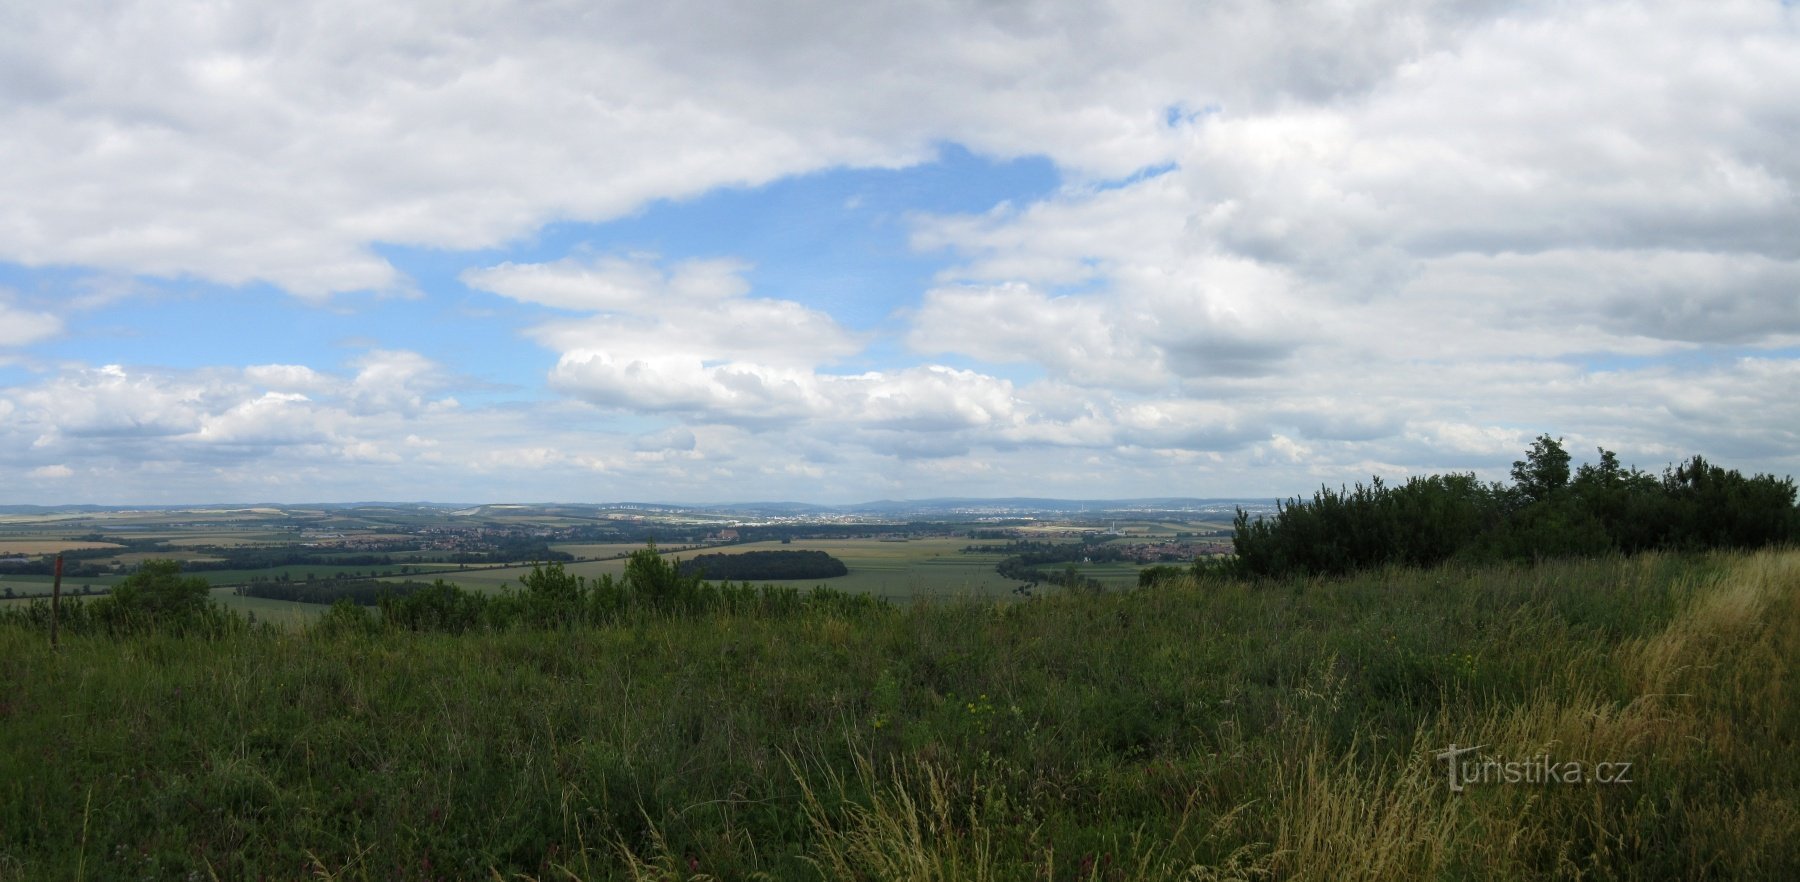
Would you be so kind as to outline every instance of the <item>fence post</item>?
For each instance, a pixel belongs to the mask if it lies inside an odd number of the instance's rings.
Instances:
[[[60,605],[60,590],[63,572],[63,556],[60,552],[55,558],[51,612],[51,645],[53,649],[57,648]]]

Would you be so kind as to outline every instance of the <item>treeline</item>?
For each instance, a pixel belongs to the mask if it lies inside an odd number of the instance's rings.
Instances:
[[[594,580],[567,573],[559,563],[537,566],[522,581],[521,590],[487,594],[468,591],[441,581],[424,590],[402,597],[382,597],[379,621],[370,617],[360,608],[343,602],[334,606],[322,624],[329,629],[362,629],[389,628],[420,631],[502,630],[514,627],[560,628],[610,625],[640,614],[688,616],[717,612],[785,616],[822,608],[846,613],[886,606],[878,598],[820,587],[804,591],[791,587],[708,581],[693,573],[683,573],[652,546],[633,552],[620,579],[605,573]]]
[[[451,563],[466,564],[493,564],[529,561],[545,563],[574,561],[574,557],[571,553],[555,550],[542,541],[520,540],[499,542],[492,550],[460,552],[448,556],[446,560]]]
[[[189,571],[251,570],[299,566],[334,565],[348,567],[385,567],[395,564],[392,555],[384,553],[347,554],[301,551],[278,547],[274,548],[231,548],[206,551],[210,555],[219,556],[220,560],[190,561],[184,562],[184,568]],[[419,562],[415,555],[413,562]]]
[[[106,575],[111,570],[88,562],[94,559],[111,557],[129,549],[116,547],[71,549],[59,553],[64,559],[64,576],[70,578],[90,578]],[[37,555],[7,558],[0,562],[0,572],[19,575],[53,575],[57,554]],[[80,537],[85,541],[102,541],[117,542],[103,537]]]
[[[381,597],[389,595],[403,597],[432,587],[432,583],[412,581],[389,582],[368,578],[345,577],[303,581],[257,581],[237,588],[236,593],[241,596],[305,603],[329,605],[343,599],[360,606],[377,606]]]
[[[417,550],[394,553],[363,553],[325,552],[284,548],[221,548],[207,553],[222,558],[217,561],[191,562],[186,566],[191,571],[254,569],[268,569],[297,566],[387,567],[428,562]],[[496,564],[523,561],[546,562],[566,562],[574,560],[573,554],[552,549],[545,542],[533,540],[500,540],[490,549],[478,551],[462,551],[442,556],[445,562],[463,564]]]
[[[631,554],[622,578],[604,575],[592,580],[566,572],[559,562],[535,566],[517,591],[505,588],[494,594],[471,591],[445,582],[355,585],[359,580],[342,580],[341,593],[314,629],[321,633],[404,631],[468,632],[532,628],[600,627],[630,620],[635,616],[693,616],[718,612],[783,617],[820,609],[848,615],[887,607],[879,598],[824,588],[810,589],[707,581],[695,574],[683,574],[651,546]],[[119,636],[146,632],[214,636],[255,628],[253,621],[214,602],[205,579],[182,575],[177,561],[152,560],[113,587],[110,595],[91,601],[69,600],[62,603],[57,623],[64,633]],[[49,631],[52,605],[35,599],[29,604],[0,607],[0,623]],[[303,590],[340,580],[322,580],[311,584],[264,582],[244,589]],[[374,589],[375,616],[364,605],[363,586]],[[299,594],[280,599],[303,600]]]
[[[1086,541],[1070,543],[1017,541],[997,549],[993,546],[969,546],[963,551],[974,553],[993,553],[997,550],[1008,555],[996,565],[996,572],[1005,578],[1034,583],[1040,582],[1061,583],[1070,579],[1068,570],[1054,575],[1046,574],[1040,567],[1051,564],[1080,562],[1116,562],[1126,559],[1122,547]]]
[[[1310,501],[1287,500],[1273,517],[1253,519],[1239,509],[1234,526],[1235,570],[1242,575],[1333,574],[1389,565],[1427,566],[1453,559],[1480,561],[1628,553],[1650,550],[1748,549],[1800,541],[1800,516],[1793,479],[1760,474],[1748,477],[1695,457],[1656,475],[1621,466],[1615,454],[1602,448],[1599,461],[1570,472],[1571,458],[1559,440],[1543,435],[1536,440],[1524,459],[1513,464],[1511,485],[1479,482],[1473,474],[1432,475],[1391,487],[1378,478],[1350,490],[1321,488]]]
[[[343,553],[281,547],[235,547],[231,548],[206,548],[205,553],[217,560],[185,561],[184,568],[190,572],[271,569],[302,566],[388,567],[429,562],[418,550],[393,553]],[[457,552],[442,556],[445,562],[460,564],[503,564],[523,561],[542,562],[569,562],[575,560],[573,554],[553,549],[542,541],[525,539],[514,541],[503,540],[486,550]],[[126,542],[124,548],[74,549],[63,552],[65,576],[69,578],[94,578],[118,572],[113,567],[94,564],[92,560],[110,558],[125,552],[150,550],[167,553],[157,542]],[[56,555],[50,554],[25,559],[9,558],[0,564],[0,571],[21,575],[52,575]],[[117,539],[101,537],[99,541],[122,542]]]
[[[824,579],[848,575],[848,568],[842,561],[823,551],[811,550],[769,550],[733,554],[721,553],[702,554],[678,564],[678,571],[684,575],[697,575],[703,579],[752,581],[767,580]]]

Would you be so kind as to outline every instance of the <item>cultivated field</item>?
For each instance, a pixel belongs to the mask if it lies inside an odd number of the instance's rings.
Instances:
[[[28,555],[33,556],[79,550],[123,547],[113,543],[51,538],[53,539],[0,539],[0,557],[15,555]]]
[[[1002,554],[965,554],[960,549],[973,544],[989,544],[961,538],[932,538],[903,541],[860,539],[800,540],[787,544],[771,541],[664,553],[666,558],[685,559],[701,553],[740,553],[759,550],[821,550],[843,561],[850,571],[848,575],[828,580],[776,580],[771,583],[807,587],[823,584],[833,588],[895,599],[1005,596],[1022,583],[999,576],[994,569]],[[444,572],[431,575],[472,590],[495,591],[503,585],[519,586],[530,566]],[[567,572],[592,578],[605,574],[617,578],[624,574],[624,559],[565,563]],[[628,552],[644,546],[638,545],[620,546]]]
[[[232,588],[215,588],[212,592],[212,598],[226,608],[241,613],[253,614],[257,621],[269,622],[278,626],[291,629],[316,620],[328,607],[324,605],[300,603],[262,598],[237,596]]]
[[[604,559],[625,556],[645,546],[643,542],[621,542],[617,543],[560,543],[551,546],[553,550],[568,553],[580,559]]]

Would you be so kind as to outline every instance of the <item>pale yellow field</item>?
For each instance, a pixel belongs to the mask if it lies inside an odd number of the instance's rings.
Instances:
[[[153,551],[151,552],[135,552],[116,555],[108,559],[129,565],[138,564],[146,560],[165,559],[172,559],[187,562],[216,562],[224,559],[199,553],[175,551]]]
[[[57,539],[17,539],[13,540],[0,540],[0,555],[19,554],[31,555],[52,554],[66,551],[90,549],[119,548],[124,547],[113,543]]]
[[[173,547],[194,547],[198,546],[235,547],[270,544],[275,538],[275,534],[236,534],[232,535],[219,535],[189,536],[167,539],[163,544]],[[292,537],[281,537],[290,540]]]
[[[1033,535],[1056,535],[1080,533],[1094,533],[1101,532],[1103,528],[1092,526],[1077,526],[1069,524],[1050,523],[1021,526],[1014,528],[1024,534]]]
[[[215,545],[222,546],[280,544],[296,541],[294,534],[277,532],[252,530],[211,532],[157,530],[153,531],[131,531],[126,537],[133,540],[159,540],[168,545],[192,546]]]
[[[565,552],[580,558],[604,558],[625,555],[645,546],[641,543],[559,543],[551,546],[552,550]]]

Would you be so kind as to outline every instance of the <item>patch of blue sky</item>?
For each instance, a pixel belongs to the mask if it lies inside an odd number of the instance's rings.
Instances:
[[[825,312],[871,341],[868,351],[828,367],[835,374],[897,368],[922,360],[897,342],[896,311],[916,305],[937,274],[959,258],[949,251],[920,251],[910,244],[916,216],[985,212],[1002,203],[1027,204],[1055,193],[1061,177],[1047,158],[995,160],[946,143],[933,162],[900,169],[837,169],[784,179],[759,187],[721,188],[691,199],[655,202],[627,217],[600,223],[558,222],[503,248],[459,251],[377,244],[372,248],[408,278],[420,297],[341,294],[322,305],[299,300],[263,284],[232,286],[187,279],[132,278],[120,280],[79,268],[0,265],[0,282],[23,306],[64,304],[103,283],[129,286],[134,293],[89,310],[56,309],[67,322],[64,335],[28,348],[32,360],[151,366],[176,369],[280,363],[348,374],[351,362],[368,349],[407,349],[433,359],[464,380],[455,394],[466,402],[554,398],[542,381],[556,358],[522,332],[558,314],[464,286],[460,273],[505,262],[549,262],[567,257],[654,254],[666,265],[689,259],[731,258],[747,262],[751,296],[793,300]],[[1002,372],[1023,382],[1031,370]]]
[[[92,309],[64,310],[65,334],[30,348],[34,360],[184,370],[221,366],[295,364],[341,374],[354,373],[353,361],[373,349],[410,350],[438,362],[457,377],[458,397],[512,394],[538,386],[553,357],[512,333],[495,328],[495,316],[465,308],[456,298],[339,295],[325,305],[307,303],[264,284],[229,286],[191,280],[131,279],[132,294]],[[35,270],[7,267],[8,285],[38,303],[81,296],[95,277],[65,270]]]
[[[601,223],[556,222],[508,248],[473,252],[450,252],[384,246],[378,251],[434,298],[459,297],[465,311],[517,314],[517,305],[502,297],[466,289],[456,277],[465,270],[499,264],[548,262],[570,257],[654,255],[664,266],[692,259],[734,259],[746,262],[750,296],[794,301],[827,313],[850,330],[867,334],[869,349],[828,367],[834,374],[889,369],[917,361],[893,341],[896,311],[915,305],[938,273],[958,258],[953,253],[920,251],[911,244],[914,217],[985,212],[1002,203],[1027,204],[1055,193],[1061,179],[1052,162],[1040,157],[998,161],[946,143],[933,162],[900,169],[836,169],[783,179],[758,187],[721,188],[691,199],[658,201],[629,216]]]
[[[1209,116],[1216,115],[1223,112],[1223,106],[1216,103],[1209,103],[1197,109],[1191,109],[1182,104],[1171,105],[1165,109],[1164,123],[1168,128],[1176,128],[1198,122]]]
[[[186,369],[226,364],[315,363],[320,341],[343,333],[331,329],[337,318],[263,286],[230,287],[200,282],[143,277],[122,279],[71,267],[35,268],[7,265],[0,268],[0,277],[29,306],[49,309],[63,317],[64,334],[30,347],[32,357],[41,360]],[[82,307],[70,307],[104,289],[128,289],[128,293]]]
[[[1141,169],[1126,177],[1099,182],[1093,186],[1094,190],[1101,191],[1122,189],[1176,171],[1180,167],[1178,163],[1168,162]]]
[[[537,263],[574,254],[613,255],[654,254],[668,263],[688,259],[734,258],[748,262],[752,296],[792,300],[827,312],[851,330],[872,330],[887,322],[895,310],[914,303],[955,255],[917,250],[910,243],[914,216],[986,212],[1001,203],[1026,204],[1054,193],[1061,179],[1053,164],[1044,157],[997,161],[946,143],[932,162],[900,169],[837,169],[787,178],[754,188],[720,188],[691,199],[659,201],[630,216],[603,223],[556,223],[495,259]]]
[[[1666,368],[1678,371],[1696,371],[1728,366],[1746,358],[1781,360],[1800,359],[1800,347],[1764,348],[1740,346],[1707,346],[1695,349],[1650,355],[1629,355],[1613,353],[1581,353],[1565,356],[1562,360],[1591,372],[1621,372],[1660,368]]]

